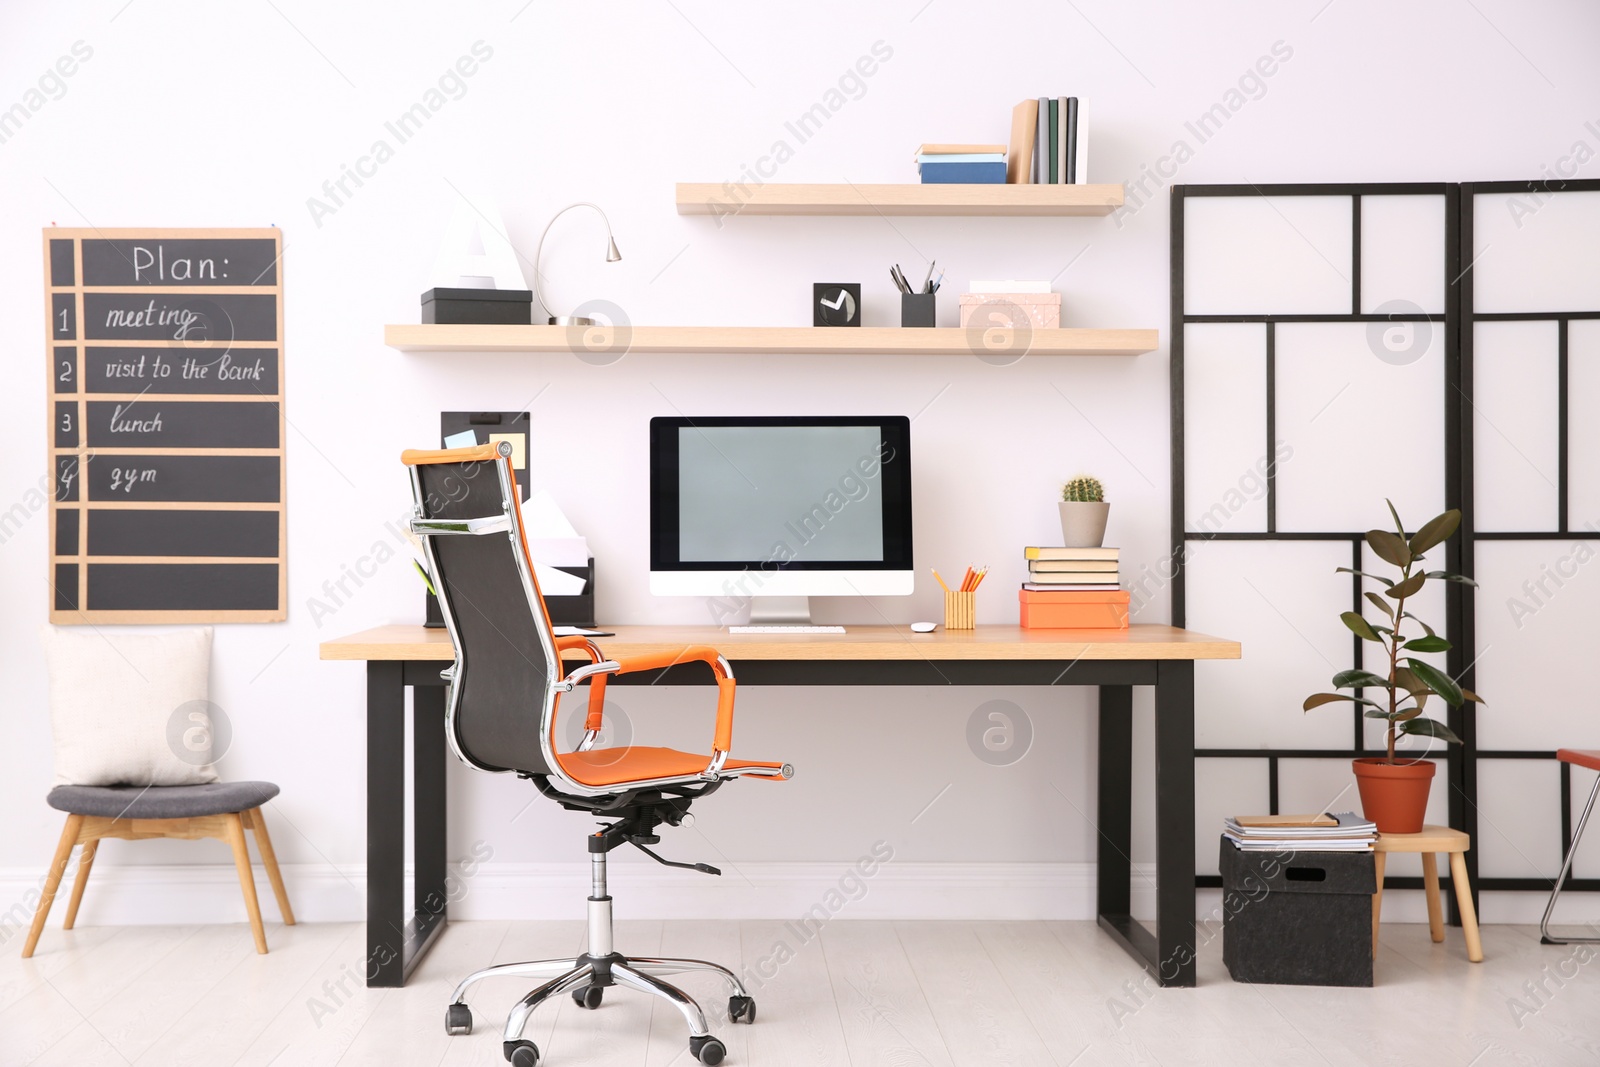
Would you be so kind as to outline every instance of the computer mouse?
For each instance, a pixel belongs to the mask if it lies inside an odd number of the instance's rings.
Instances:
[[[910,628],[913,632],[920,633],[932,633],[936,628],[937,623],[929,622],[915,622],[910,624]]]

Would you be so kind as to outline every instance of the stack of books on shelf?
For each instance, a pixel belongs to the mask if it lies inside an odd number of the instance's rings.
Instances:
[[[1007,150],[1005,145],[979,144],[924,144],[917,150],[916,161],[922,184],[1004,184],[1007,180]]]
[[[1224,834],[1240,851],[1323,851],[1360,852],[1372,850],[1377,834],[1376,824],[1353,813],[1324,814],[1314,815],[1235,816],[1225,820]]]
[[[1084,104],[1076,97],[1043,98],[1024,100],[1013,109],[1011,144],[1007,159],[1007,181],[1016,184],[1088,184],[1088,140]]]
[[[1119,548],[1027,547],[1024,552],[1030,576],[1019,592],[1022,627],[1050,629],[1124,629],[1128,627],[1130,594],[1119,585]]]

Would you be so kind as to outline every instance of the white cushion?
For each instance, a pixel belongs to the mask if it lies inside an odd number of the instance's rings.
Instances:
[[[90,628],[45,628],[42,633],[49,683],[56,785],[108,785],[163,786],[202,784],[216,781],[208,729],[194,730],[191,724],[209,715],[209,666],[213,632],[210,627],[158,633],[109,632]]]

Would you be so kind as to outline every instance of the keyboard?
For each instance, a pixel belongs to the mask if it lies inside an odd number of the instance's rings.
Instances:
[[[845,627],[837,625],[735,625],[727,627],[730,634],[759,634],[763,633],[784,634],[815,633],[822,634],[842,634],[846,632]]]

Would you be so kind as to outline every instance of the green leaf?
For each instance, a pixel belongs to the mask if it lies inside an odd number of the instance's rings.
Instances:
[[[1391,621],[1395,621],[1395,613],[1393,608],[1381,597],[1377,594],[1369,591],[1363,594],[1371,603],[1387,614]]]
[[[1361,669],[1349,669],[1333,675],[1332,684],[1337,688],[1374,687],[1389,688],[1390,684],[1388,680],[1369,671]]]
[[[1405,643],[1402,647],[1406,650],[1431,653],[1448,651],[1452,646],[1449,640],[1433,635],[1416,638]]]
[[[1395,684],[1413,696],[1431,693],[1432,691],[1417,675],[1408,668],[1403,666],[1397,666],[1395,670]]]
[[[1461,688],[1461,693],[1464,700],[1481,704],[1486,706],[1486,702],[1475,693],[1465,688]]]
[[[1465,576],[1451,573],[1442,571],[1427,572],[1425,576],[1430,579],[1451,581],[1476,587],[1479,584],[1474,580]]]
[[[1430,689],[1441,697],[1452,707],[1459,707],[1464,699],[1460,688],[1448,675],[1424,661],[1408,657],[1406,663],[1417,676],[1428,685]]]
[[[1379,558],[1398,567],[1405,567],[1412,562],[1413,556],[1404,539],[1400,536],[1388,531],[1373,529],[1366,532],[1366,542]]]
[[[1337,573],[1347,573],[1356,575],[1360,577],[1370,579],[1381,583],[1387,587],[1392,587],[1395,583],[1389,578],[1355,569],[1344,567],[1339,567],[1335,569]]]
[[[1401,612],[1401,619],[1409,618],[1418,623],[1429,636],[1435,636],[1435,631],[1425,622],[1410,612]]]
[[[1401,732],[1414,735],[1428,736],[1451,743],[1461,744],[1461,739],[1446,726],[1436,720],[1424,718],[1417,718],[1406,722],[1400,727]]]
[[[1422,588],[1427,579],[1427,575],[1419,572],[1387,589],[1384,595],[1397,600],[1412,596]]]
[[[1425,523],[1410,540],[1409,547],[1413,554],[1419,556],[1434,547],[1442,543],[1455,533],[1461,522],[1462,516],[1460,510],[1452,509],[1441,514]]]
[[[1421,713],[1423,709],[1419,706],[1397,712],[1393,717],[1393,721],[1400,722],[1405,722],[1417,718]]]
[[[1365,640],[1381,643],[1381,639],[1368,622],[1362,616],[1355,612],[1344,612],[1340,616],[1345,625],[1355,634]]]
[[[1368,718],[1383,720],[1389,720],[1389,713],[1381,708],[1371,709],[1364,712],[1364,716]]]
[[[1396,533],[1403,539],[1405,536],[1405,529],[1396,509],[1390,500],[1386,497],[1385,502],[1394,520]]]
[[[1374,708],[1383,707],[1372,700],[1347,694],[1329,693],[1319,693],[1306,698],[1303,707],[1304,712],[1334,702],[1348,702],[1368,705]]]

